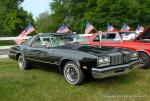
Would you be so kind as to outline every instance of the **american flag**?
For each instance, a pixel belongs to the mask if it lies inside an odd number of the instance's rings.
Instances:
[[[140,33],[144,31],[144,27],[142,27],[142,26],[138,24],[138,25],[135,32],[138,33]]]
[[[113,26],[108,23],[107,24],[107,31],[110,32],[114,31],[115,29]]]
[[[122,25],[121,31],[129,31],[131,29],[125,22],[123,26]]]
[[[57,33],[66,33],[71,32],[67,26],[63,25],[57,30]]]
[[[89,34],[94,28],[95,27],[88,22],[86,25],[85,32],[85,34]]]
[[[34,31],[35,29],[31,24],[29,25],[25,28],[26,29],[22,31],[18,37],[14,40],[16,44],[20,45],[21,43],[25,41],[27,35]]]

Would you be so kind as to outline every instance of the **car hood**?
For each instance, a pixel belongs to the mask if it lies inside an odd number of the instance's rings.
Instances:
[[[124,51],[122,50],[126,50],[128,49],[114,48],[116,47],[104,46],[96,46],[81,44],[70,44],[72,45],[67,45],[58,47],[56,48],[67,50],[78,51],[87,53],[92,54],[98,56],[96,55],[100,55],[105,54],[105,55],[110,53],[119,52]]]

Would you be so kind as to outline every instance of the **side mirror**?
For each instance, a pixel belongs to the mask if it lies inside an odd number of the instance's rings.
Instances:
[[[119,38],[115,38],[115,41],[117,42],[121,42],[123,41]]]
[[[122,43],[122,40],[117,40],[116,42],[120,44]]]

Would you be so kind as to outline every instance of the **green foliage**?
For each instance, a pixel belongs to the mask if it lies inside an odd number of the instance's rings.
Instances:
[[[0,3],[0,36],[14,36],[18,35],[21,31],[23,31],[26,26],[28,25],[29,20],[30,18],[30,22],[33,23],[32,15],[27,13],[27,12],[23,10],[23,8],[19,5],[24,1],[22,0],[3,0],[3,1],[1,0]]]
[[[83,33],[85,28],[85,23],[88,21],[92,23],[95,27],[96,29],[101,30],[106,30],[106,24],[109,23],[113,24],[116,28],[120,29],[123,23],[128,23],[134,30],[138,23],[139,24],[146,26],[149,24],[150,20],[150,8],[149,10],[150,1],[148,0],[53,0],[53,1],[50,5],[52,12],[52,14],[47,15],[47,22],[49,26],[48,25],[47,30],[45,30],[45,28],[46,27],[42,28],[42,24],[45,23],[41,18],[42,14],[38,19],[37,22],[41,22],[39,23],[38,23],[40,30],[41,31],[56,31],[56,30],[62,23],[69,24],[73,31],[75,31],[78,33]]]
[[[7,46],[16,45],[16,43],[12,40],[8,40],[6,41],[0,41],[0,46]]]
[[[47,12],[43,12],[45,13],[40,14],[38,18],[37,19],[36,23],[36,27],[38,30],[38,32],[45,32],[43,33],[50,32],[55,32],[57,30],[58,26],[63,19],[62,19],[56,15],[52,14],[50,16]]]

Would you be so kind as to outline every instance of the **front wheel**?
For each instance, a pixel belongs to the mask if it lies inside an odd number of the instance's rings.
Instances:
[[[28,62],[24,57],[25,56],[20,55],[18,58],[18,63],[19,67],[21,70],[25,70],[29,67],[29,63]]]
[[[140,67],[144,69],[149,68],[150,68],[150,60],[149,56],[145,53],[141,52],[139,52],[139,59],[141,63],[141,66]]]
[[[65,66],[64,67],[63,73],[65,78],[67,82],[71,84],[78,85],[82,84],[84,81],[84,75],[82,71],[78,65],[74,62],[67,62]]]

